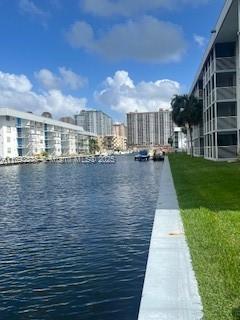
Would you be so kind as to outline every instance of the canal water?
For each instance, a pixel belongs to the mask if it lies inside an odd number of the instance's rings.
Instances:
[[[135,162],[131,156],[120,156],[115,164],[41,164],[4,167],[0,167],[0,319],[7,320],[120,320],[136,320],[140,302],[154,215],[158,194],[162,163],[146,162]]]

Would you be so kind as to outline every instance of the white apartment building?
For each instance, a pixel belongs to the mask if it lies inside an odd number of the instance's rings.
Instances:
[[[146,147],[155,146],[161,146],[168,145],[168,140],[172,135],[173,131],[173,127],[172,114],[170,110],[164,110],[160,109],[156,112],[132,112],[127,114],[127,141],[129,147],[140,146],[148,146]]]
[[[178,127],[174,127],[174,131],[171,137],[172,139],[172,147],[176,150],[182,151],[186,151],[187,149],[187,142],[186,133],[185,135],[182,131],[182,128]]]
[[[198,155],[199,153],[207,159],[216,160],[227,160],[236,159],[240,150],[240,52],[240,0],[226,0],[225,4],[214,30],[212,30],[212,36],[192,86],[190,93],[202,99],[203,103],[203,124],[194,128],[194,154]]]
[[[92,133],[84,131],[81,127],[34,114],[1,107],[0,110],[0,158],[14,158],[20,156],[30,156],[39,155],[44,152],[46,152],[50,155],[54,156],[79,154],[88,151],[89,143],[90,138],[96,137],[96,135]]]
[[[76,125],[80,126],[85,130],[89,132],[92,132],[100,136],[112,135],[112,127],[113,123],[112,118],[103,112],[102,111],[94,110],[83,110],[77,115],[75,115],[75,121]]]

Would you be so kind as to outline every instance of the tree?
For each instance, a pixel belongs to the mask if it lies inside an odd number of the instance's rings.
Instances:
[[[96,154],[94,153],[100,150],[100,149],[98,145],[98,143],[96,139],[92,138],[89,140],[89,152],[92,154]]]
[[[188,130],[190,137],[190,142],[191,156],[193,156],[193,139],[192,134],[194,125],[198,125],[202,120],[203,107],[202,102],[198,100],[195,96],[191,95],[190,96],[185,94],[186,95],[175,95],[172,100],[171,102],[172,110],[172,116],[174,123],[180,127],[184,127]]]

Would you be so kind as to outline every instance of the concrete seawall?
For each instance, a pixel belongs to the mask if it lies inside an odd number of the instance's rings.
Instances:
[[[138,320],[199,320],[203,318],[201,299],[199,295],[197,283],[192,266],[189,249],[186,241],[178,203],[168,158],[166,157],[163,167],[160,182],[160,189],[153,227],[144,284],[139,313]]]

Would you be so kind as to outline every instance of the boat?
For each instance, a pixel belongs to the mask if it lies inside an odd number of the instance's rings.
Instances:
[[[150,154],[149,156],[148,150],[140,150],[138,154],[134,156],[135,161],[148,161],[150,158]]]
[[[158,153],[155,151],[154,152],[152,158],[153,161],[164,161],[164,157],[165,153],[164,152]]]

